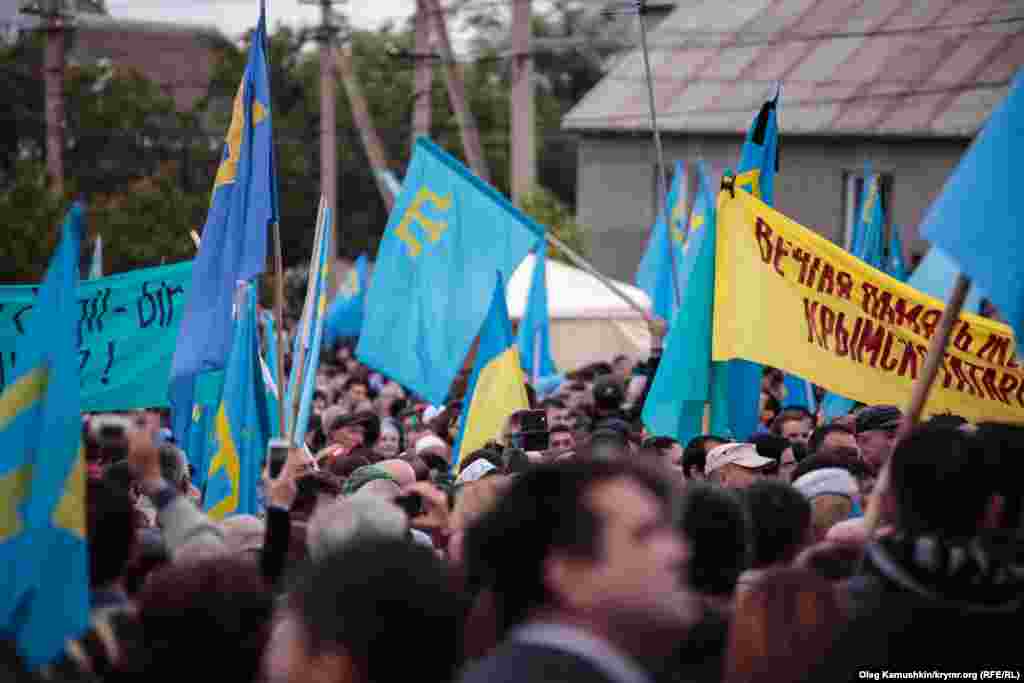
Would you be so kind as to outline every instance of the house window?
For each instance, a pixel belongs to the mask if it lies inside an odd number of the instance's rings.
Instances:
[[[844,220],[843,247],[848,251],[852,251],[854,230],[861,207],[861,201],[864,185],[866,181],[863,170],[844,172]],[[893,178],[892,174],[880,173],[880,197],[885,223],[883,227],[883,246],[884,255],[887,259],[891,240],[891,230],[892,222],[891,217]]]

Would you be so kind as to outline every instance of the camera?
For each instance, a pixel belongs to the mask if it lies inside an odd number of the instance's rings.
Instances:
[[[550,445],[550,437],[547,422],[547,415],[545,410],[532,410],[525,413],[521,420],[520,431],[511,435],[509,446],[527,451],[543,451],[548,449]]]
[[[268,473],[271,478],[277,478],[287,460],[290,447],[289,441],[285,439],[273,438],[268,443],[268,453],[267,457],[268,467]]]

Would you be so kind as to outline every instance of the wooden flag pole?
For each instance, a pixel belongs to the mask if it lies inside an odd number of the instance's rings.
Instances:
[[[911,398],[897,438],[897,442],[905,438],[919,421],[945,354],[954,326],[960,315],[971,283],[969,278],[960,272],[957,278],[952,292],[945,306],[936,331],[931,339],[922,372],[914,385]],[[881,472],[870,500],[865,516],[865,521],[869,537],[873,535],[882,521],[882,501],[888,495],[889,481],[889,466],[887,462]]]
[[[276,378],[278,394],[278,407],[279,433],[283,439],[286,435],[284,393],[284,322],[283,318],[284,304],[284,283],[282,243],[279,223],[275,222],[273,226],[273,234],[275,246],[275,297],[274,308],[277,328]]]

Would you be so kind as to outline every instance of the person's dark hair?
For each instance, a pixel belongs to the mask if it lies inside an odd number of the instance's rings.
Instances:
[[[291,604],[311,655],[343,653],[350,657],[357,673],[356,681],[397,681],[408,677],[410,661],[416,663],[417,676],[429,681],[449,681],[454,676],[460,653],[461,613],[464,606],[453,588],[453,582],[446,569],[431,550],[406,542],[386,540],[358,540],[312,566],[300,580],[291,595]],[[401,644],[402,656],[395,656],[396,643]]]
[[[595,486],[614,479],[628,478],[640,484],[667,505],[670,497],[670,485],[651,470],[623,461],[610,462],[564,463],[535,468],[517,477],[493,509],[467,531],[465,542],[465,552],[468,584],[472,589],[486,588],[494,591],[499,627],[502,633],[525,620],[530,611],[553,600],[544,582],[544,563],[556,550],[577,557],[596,558],[602,551],[598,544],[602,536],[601,519],[585,502],[586,494]]]
[[[870,472],[864,464],[858,457],[858,453],[855,449],[847,447],[827,447],[821,449],[816,453],[799,462],[792,474],[792,481],[795,481],[807,473],[826,468],[838,468],[847,470],[851,475],[858,479],[870,476]]]
[[[985,454],[978,439],[958,429],[925,425],[918,428],[896,446],[890,462],[890,489],[895,503],[898,527],[909,534],[934,533],[950,537],[970,537],[977,533],[978,524],[993,488],[989,470],[985,466]]]
[[[90,587],[99,587],[110,583],[123,575],[134,548],[136,529],[136,518],[134,505],[128,492],[102,480],[89,480],[87,485],[86,502]]]
[[[334,474],[324,471],[317,471],[304,474],[297,479],[297,494],[290,510],[291,517],[298,519],[307,519],[313,513],[320,495],[324,495],[336,497],[341,495],[342,491],[341,483]]]
[[[729,596],[734,592],[739,575],[748,567],[750,550],[749,527],[745,509],[735,493],[730,490],[700,482],[689,483],[680,505],[677,527],[686,539],[690,550],[690,558],[687,566],[688,582],[697,592],[715,596]]]
[[[800,420],[808,420],[813,427],[815,421],[813,416],[810,411],[801,406],[787,406],[778,413],[773,421],[770,429],[771,433],[776,435],[781,436],[782,432],[782,427],[785,422]]]
[[[743,501],[750,521],[752,548],[751,567],[762,568],[776,563],[792,561],[807,541],[812,517],[811,505],[800,492],[787,483],[762,479],[743,491]]]
[[[772,433],[766,434],[758,434],[753,436],[750,441],[755,445],[758,455],[769,458],[775,461],[774,465],[766,467],[766,474],[772,474],[771,470],[777,471],[781,461],[783,453],[792,446],[789,440]]]
[[[134,647],[128,647],[125,658],[125,671],[136,678],[153,677],[162,680],[187,680],[195,677],[197,662],[230,662],[230,666],[221,667],[218,679],[227,683],[247,683],[256,679],[267,640],[274,599],[256,564],[237,558],[215,558],[163,568],[153,574],[137,598],[141,637]]]
[[[355,471],[361,467],[367,466],[371,464],[370,459],[364,455],[354,452],[345,457],[335,459],[331,464],[329,468],[330,473],[334,475],[341,480],[345,480]]]
[[[932,427],[958,428],[969,423],[964,417],[948,412],[933,415],[924,425]]]
[[[776,397],[775,397],[767,393],[764,403],[764,409],[770,411],[776,416],[778,415],[781,410],[781,404]]]
[[[328,402],[328,395],[323,391],[318,389],[313,391],[313,400],[321,399]]]
[[[843,433],[851,436],[855,436],[855,431],[843,424],[831,423],[819,427],[814,430],[808,443],[808,450],[811,454],[815,454],[822,445],[826,437],[832,433]]]
[[[347,393],[352,386],[363,385],[366,389],[368,397],[369,396],[371,389],[368,377],[362,374],[358,374],[352,377],[351,377],[344,382],[342,389],[343,393]]]
[[[561,409],[567,408],[567,406],[562,399],[552,397],[541,401],[538,407],[545,410],[550,408]]]
[[[989,481],[994,493],[1003,497],[1003,517],[1002,526],[1008,530],[1019,530],[1024,526],[1024,461],[1018,455],[1024,448],[1024,426],[1011,424],[989,422],[979,424],[976,436],[985,452],[986,462],[992,473]]]
[[[102,479],[120,491],[130,494],[130,490],[132,486],[137,480],[136,469],[127,461],[121,461],[108,466],[103,469],[103,474]]]
[[[715,446],[730,442],[728,438],[706,434],[695,437],[688,442],[685,447],[682,461],[684,478],[693,479],[692,473],[695,468],[703,474],[706,464],[706,456],[708,451]]]
[[[309,441],[311,450],[315,453],[323,449],[326,445],[327,439],[323,429],[322,416],[314,413],[309,416],[307,427],[307,435],[309,435]]]

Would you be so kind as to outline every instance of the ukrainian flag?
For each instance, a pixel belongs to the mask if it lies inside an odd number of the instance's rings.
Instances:
[[[475,364],[464,403],[461,428],[452,463],[452,472],[457,475],[466,456],[479,449],[487,442],[500,436],[506,420],[513,412],[529,408],[525,387],[525,381],[507,310],[503,279],[499,273],[488,313],[480,332]]]
[[[204,509],[212,519],[220,520],[235,514],[255,514],[258,508],[257,485],[261,475],[260,467],[271,431],[268,406],[259,356],[255,288],[250,285],[242,285],[238,291],[238,311],[231,355],[225,373],[222,397],[212,422],[218,448],[209,463]]]
[[[250,44],[248,62],[234,101],[232,119],[226,136],[222,159],[215,178],[210,207],[192,273],[192,279],[171,368],[169,397],[172,411],[172,427],[178,443],[186,443],[192,413],[196,379],[201,373],[224,368],[231,350],[232,332],[232,305],[237,282],[250,281],[265,270],[267,228],[278,220],[277,184],[272,139],[270,86],[266,52],[265,13],[261,2],[260,18]]]
[[[87,627],[89,606],[87,550],[85,524],[85,464],[81,444],[79,356],[77,346],[79,261],[84,207],[76,202],[63,223],[61,240],[35,301],[27,335],[19,338],[12,380],[0,397],[0,637],[15,638],[20,653],[32,669],[54,661],[62,653],[66,639],[79,636]]]

